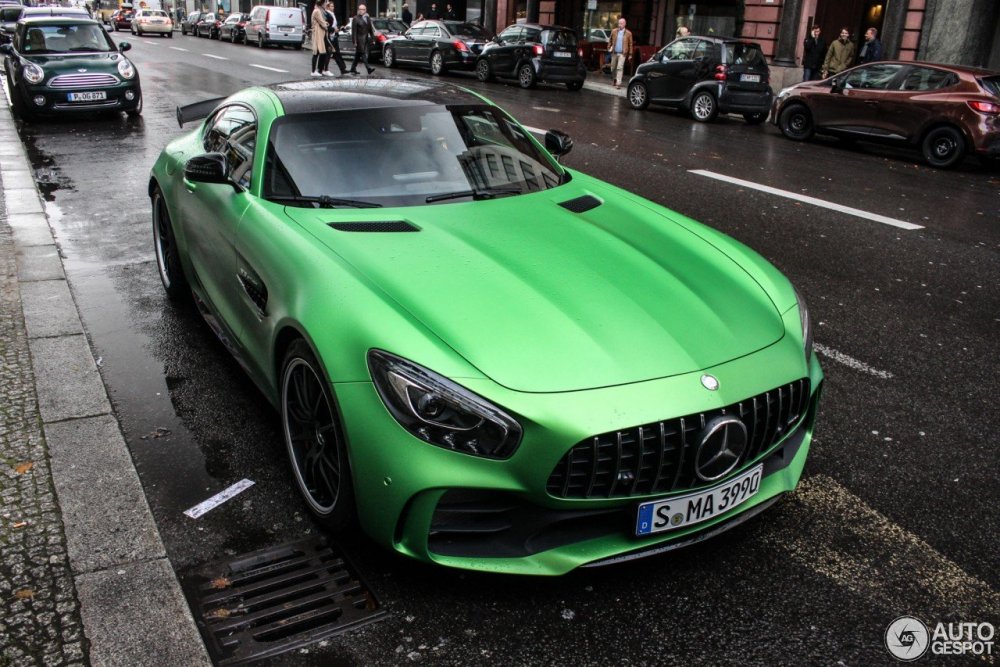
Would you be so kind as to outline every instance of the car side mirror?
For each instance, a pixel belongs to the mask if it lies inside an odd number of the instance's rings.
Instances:
[[[119,43],[118,47],[119,53],[124,53],[132,48],[130,43],[124,41]]]
[[[212,152],[190,158],[185,164],[184,171],[184,177],[191,182],[232,185],[239,192],[239,188],[228,176],[228,160],[222,153]]]
[[[573,142],[569,135],[559,130],[552,129],[545,133],[545,146],[548,151],[557,158],[559,158],[569,153],[573,146]]]
[[[0,44],[0,53],[7,55],[12,55],[12,45],[8,43],[3,43],[5,44]]]

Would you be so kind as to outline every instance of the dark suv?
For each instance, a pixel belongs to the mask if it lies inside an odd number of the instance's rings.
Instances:
[[[539,81],[565,83],[570,90],[578,90],[582,88],[586,75],[586,70],[574,31],[564,27],[532,24],[517,24],[508,27],[483,48],[482,53],[476,58],[476,73],[480,81],[489,81],[496,77],[516,78],[522,88],[531,88]]]
[[[757,124],[767,119],[773,97],[769,82],[769,70],[759,44],[736,39],[696,36],[677,39],[659,51],[647,62],[640,65],[628,85],[627,96],[632,108],[643,109],[651,102],[688,110],[696,121],[707,122],[712,120],[720,113],[741,113],[748,123]]]

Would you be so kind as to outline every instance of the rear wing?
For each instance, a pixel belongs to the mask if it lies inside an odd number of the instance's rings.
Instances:
[[[180,127],[189,122],[203,119],[210,115],[226,97],[219,97],[183,106],[176,107],[176,115],[178,123]]]

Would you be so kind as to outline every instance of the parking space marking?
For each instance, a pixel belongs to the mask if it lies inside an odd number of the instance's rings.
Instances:
[[[762,527],[761,537],[764,542],[787,554],[800,565],[859,595],[867,598],[897,614],[914,613],[921,618],[955,612],[967,620],[990,620],[1000,613],[1000,594],[988,583],[971,575],[919,537],[893,522],[829,476],[819,474],[802,481],[783,506],[790,519]]]
[[[219,60],[228,60],[228,58],[211,54],[204,53],[200,55],[207,57]]]
[[[256,64],[250,63],[249,66],[270,71],[281,73],[288,73],[288,70],[285,70]]]
[[[143,44],[158,46],[160,45],[155,42],[154,42],[147,40],[141,40]]]
[[[907,230],[918,230],[924,228],[919,225],[842,205],[788,191],[782,190],[768,186],[699,169],[700,170],[689,170],[689,173],[707,177],[774,195],[787,198],[820,207]]]
[[[814,348],[816,352],[832,360],[859,371],[873,375],[882,379],[890,379],[894,377],[893,373],[876,369],[865,363],[839,351],[818,343],[814,343]]]
[[[541,129],[529,126],[523,125],[522,127],[530,132],[541,135],[545,135],[546,131]]]
[[[180,47],[175,47],[171,46],[170,49],[184,52],[188,52],[188,49],[187,49]]]

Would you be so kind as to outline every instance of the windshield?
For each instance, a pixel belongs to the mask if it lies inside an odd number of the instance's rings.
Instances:
[[[96,24],[64,25],[42,25],[32,24],[25,32],[22,49],[22,53],[57,53],[80,52],[107,52],[116,51],[114,46],[102,28]]]
[[[539,150],[522,129],[492,106],[452,107],[431,105],[414,107],[349,110],[284,116],[272,125],[264,174],[264,197],[279,200],[284,197],[327,197],[360,200],[384,206],[424,205],[428,197],[467,192],[466,199],[487,190],[503,189],[503,194],[522,194],[554,188],[562,181],[562,170],[548,155]]]
[[[575,33],[569,30],[545,30],[543,33],[543,41],[550,46],[565,47],[575,47],[577,42]]]
[[[743,43],[726,43],[725,46],[727,53],[727,57],[729,64],[736,65],[746,65],[756,67],[765,66],[766,62],[759,46],[755,44]]]
[[[486,40],[490,39],[490,34],[485,29],[478,25],[470,23],[448,22],[444,23],[450,33],[457,37],[462,37]]]
[[[0,7],[0,21],[5,22],[16,22],[22,11],[22,6],[6,6],[4,7]]]
[[[405,32],[407,28],[406,24],[399,20],[387,19],[374,19],[373,22],[375,28],[382,31],[401,32]]]

